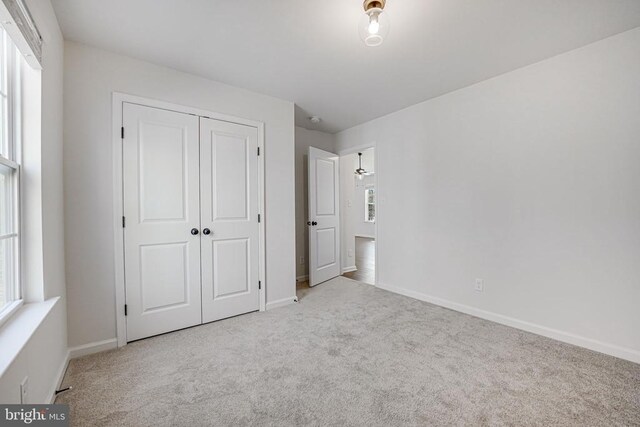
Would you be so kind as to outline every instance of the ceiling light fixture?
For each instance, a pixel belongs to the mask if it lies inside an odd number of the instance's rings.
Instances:
[[[362,152],[358,153],[359,159],[359,167],[355,170],[355,174],[359,180],[361,180],[366,176],[371,174],[365,170],[362,167]]]
[[[309,117],[309,119],[313,124],[317,124],[321,122],[321,118],[317,116],[313,116]]]
[[[386,1],[387,0],[364,0],[363,6],[365,13],[359,25],[359,33],[361,38],[367,46],[373,47],[381,45],[388,33],[390,25],[387,15],[383,13]]]

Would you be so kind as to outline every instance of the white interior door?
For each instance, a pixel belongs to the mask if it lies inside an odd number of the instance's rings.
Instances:
[[[127,314],[126,320],[128,341],[134,340],[194,325],[201,323],[200,254],[200,236],[191,232],[200,228],[199,189],[199,139],[198,118],[191,115],[132,104],[123,103],[123,186],[125,226],[124,231],[125,253],[125,275]]]
[[[341,271],[340,258],[340,229],[339,206],[339,160],[338,155],[309,146],[308,159],[309,187],[308,191],[309,231],[309,249],[310,267],[309,284],[312,286],[340,275]]]
[[[200,121],[201,144],[200,148],[201,178],[201,214],[203,231],[202,240],[202,305],[203,321],[208,322],[253,311],[259,310],[259,230],[258,159],[258,136],[256,128],[202,117]]]

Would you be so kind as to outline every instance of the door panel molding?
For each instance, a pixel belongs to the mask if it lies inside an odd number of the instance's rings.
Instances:
[[[118,92],[112,92],[112,100],[113,198],[114,255],[115,264],[116,334],[118,347],[126,346],[127,340],[126,319],[124,310],[126,299],[124,257],[124,244],[123,163],[123,147],[121,135],[121,130],[123,126],[123,107],[125,103],[160,109],[179,113],[183,113],[246,126],[257,129],[257,145],[261,151],[258,157],[258,199],[259,211],[262,219],[259,225],[259,234],[258,275],[262,285],[259,291],[259,309],[263,312],[266,308],[266,289],[268,285],[265,272],[266,268],[265,243],[265,220],[266,216],[264,198],[264,155],[265,151],[264,136],[264,122],[257,121],[220,113]],[[127,222],[134,219],[128,217]],[[151,224],[155,220],[148,220]]]
[[[173,155],[163,155],[159,153],[154,153],[153,146],[146,147],[146,139],[139,141],[138,168],[140,172],[139,199],[139,222],[166,221],[180,221],[185,219],[187,214],[186,198],[187,190],[187,149],[185,142],[187,136],[182,128],[177,126],[170,126],[165,123],[155,123],[151,121],[139,122],[140,129],[139,136],[147,134],[141,129],[155,126],[157,130],[176,130],[182,133],[182,142],[179,147],[174,147]],[[170,206],[171,210],[169,215],[160,215],[150,216],[154,208],[158,208],[157,199],[163,200],[166,206],[167,194],[171,194],[171,191],[167,191],[167,187],[176,186],[175,182],[178,177],[181,181],[179,200],[175,200],[180,206]],[[150,179],[150,175],[161,175],[160,178]],[[153,169],[161,169],[163,174],[155,174],[152,172],[160,172]],[[151,197],[146,197],[147,191],[151,192]],[[149,159],[152,155],[156,154],[155,158]]]
[[[184,288],[189,279],[188,271],[187,267],[188,263],[188,242],[176,242],[164,244],[145,244],[139,246],[139,254],[141,274],[141,295],[142,315],[155,311],[160,311],[169,308],[189,304],[190,300],[189,295]],[[176,261],[180,260],[182,264],[180,269],[183,287],[183,292],[181,292],[181,300],[176,299],[163,305],[157,300],[157,296],[151,292],[147,292],[145,277],[153,274],[157,274],[162,282],[172,277],[163,270],[168,265],[167,260],[157,256],[153,259],[148,253],[151,251],[160,249],[161,247],[181,250],[178,254],[173,254],[172,260]]]
[[[224,262],[220,263],[217,255],[223,251],[222,247],[234,245],[236,246],[240,243],[244,244],[239,248],[244,256],[244,271],[239,272],[243,276],[240,281],[235,282],[235,287],[225,286],[213,286],[212,301],[222,300],[229,297],[247,294],[250,292],[251,287],[249,270],[251,261],[250,250],[250,239],[246,238],[236,238],[234,239],[229,239],[215,240],[211,241],[213,265],[214,284],[220,280],[225,274],[225,268],[227,267]]]

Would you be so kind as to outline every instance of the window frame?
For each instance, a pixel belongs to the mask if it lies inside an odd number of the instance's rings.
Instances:
[[[371,184],[365,186],[364,197],[364,221],[367,223],[375,223],[376,215],[375,209],[376,207],[376,202],[375,185]],[[374,210],[374,214],[373,219],[369,219],[369,206],[373,204]],[[373,192],[373,202],[369,202],[369,192],[371,189]]]
[[[0,56],[0,102],[0,130],[2,134],[2,150],[0,150],[0,168],[10,171],[10,182],[8,187],[11,193],[7,199],[11,204],[9,224],[10,230],[4,234],[0,234],[0,242],[9,241],[12,246],[8,263],[3,256],[0,262],[9,264],[9,280],[4,279],[5,283],[12,282],[5,290],[7,302],[0,307],[0,325],[6,322],[23,304],[23,292],[21,268],[21,239],[22,235],[21,200],[22,187],[21,182],[21,143],[20,125],[21,121],[20,84],[20,76],[21,54],[5,28],[0,26],[0,40],[2,52]],[[6,124],[1,123],[4,119],[5,100],[6,98]],[[6,148],[6,153],[1,152]]]

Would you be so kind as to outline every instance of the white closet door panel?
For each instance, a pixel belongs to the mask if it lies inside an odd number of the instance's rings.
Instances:
[[[144,245],[140,246],[140,267],[142,314],[179,305],[187,304],[189,300],[188,289],[188,244],[184,243],[179,243]]]
[[[202,228],[210,230],[210,235],[202,234],[202,303],[203,321],[208,322],[252,311],[259,310],[259,293],[258,289],[259,271],[258,175],[257,128],[205,118],[200,118],[201,208]]]
[[[240,238],[242,239],[216,240],[212,240],[213,278],[213,283],[218,285],[213,288],[214,293],[213,298],[214,300],[246,293],[250,292],[249,280],[251,276],[250,263],[250,239]]]
[[[228,134],[220,132],[215,135],[215,141],[211,148],[211,165],[213,170],[212,191],[212,213],[211,221],[247,221],[250,195],[248,169],[248,143],[242,135]]]
[[[127,307],[127,339],[130,341],[194,325],[201,323],[200,252],[200,236],[190,234],[191,229],[200,229],[199,188],[199,137],[198,118],[190,115],[126,103],[123,107],[123,123],[125,130],[123,145],[123,177],[124,211],[126,226],[124,230],[126,299]]]
[[[185,161],[187,140],[184,134],[184,128],[160,123],[153,123],[139,122],[139,141],[140,217],[140,221],[184,221],[187,209],[186,200],[188,177],[185,170]]]

